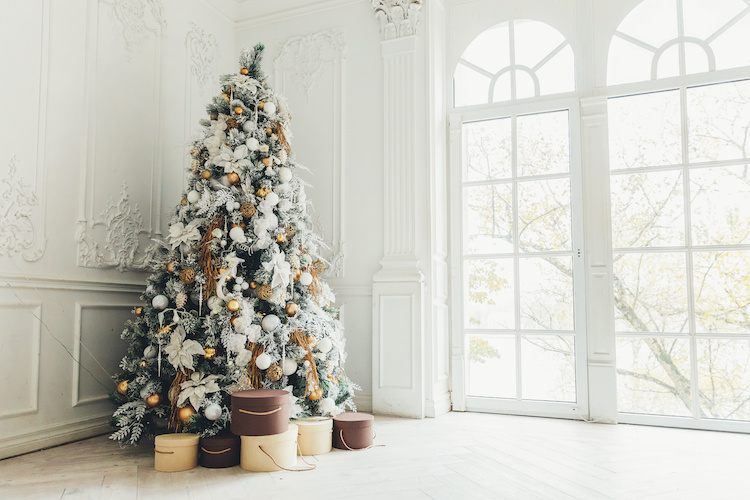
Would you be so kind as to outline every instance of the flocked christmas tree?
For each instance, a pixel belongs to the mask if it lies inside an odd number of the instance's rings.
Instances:
[[[221,92],[207,108],[210,119],[202,121],[204,136],[193,144],[188,189],[173,215],[167,239],[150,263],[152,272],[142,298],[144,305],[134,310],[135,318],[127,322],[121,338],[130,343],[112,397],[119,406],[112,418],[117,429],[110,437],[122,443],[137,443],[144,436],[167,432],[196,432],[203,436],[215,435],[229,426],[231,393],[238,390],[264,388],[286,389],[291,392],[290,417],[337,414],[347,408],[353,409],[354,386],[344,373],[345,343],[330,289],[321,278],[326,266],[319,253],[323,242],[311,229],[303,183],[294,175],[297,168],[288,143],[290,117],[283,99],[267,86],[260,65],[262,44],[240,54],[240,73],[221,76]]]

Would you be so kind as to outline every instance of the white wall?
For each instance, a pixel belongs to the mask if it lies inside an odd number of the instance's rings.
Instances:
[[[105,0],[32,0],[3,3],[0,7],[0,215],[0,381],[0,458],[107,431],[112,406],[105,396],[114,386],[107,375],[115,372],[125,346],[118,336],[144,285],[146,274],[136,270],[147,240],[164,232],[170,211],[179,200],[187,158],[187,143],[212,93],[216,76],[235,67],[234,2],[226,0],[141,1]]]

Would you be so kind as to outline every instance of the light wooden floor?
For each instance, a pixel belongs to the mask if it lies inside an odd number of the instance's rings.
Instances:
[[[5,499],[238,499],[341,499],[358,498],[523,499],[530,498],[553,499],[750,499],[750,435],[620,425],[616,426],[550,419],[466,413],[452,413],[439,418],[420,421],[376,416],[377,442],[386,446],[359,452],[337,451],[311,459],[319,466],[312,472],[249,473],[238,467],[227,469],[196,469],[180,473],[160,473],[153,470],[153,449],[148,445],[123,450],[103,436],[39,452],[0,461],[0,498]]]

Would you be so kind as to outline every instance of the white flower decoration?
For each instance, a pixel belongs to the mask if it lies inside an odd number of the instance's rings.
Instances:
[[[206,394],[219,391],[220,387],[216,381],[219,377],[218,375],[212,375],[206,376],[202,373],[193,373],[188,380],[180,385],[181,389],[177,401],[177,406],[181,407],[185,402],[189,400],[191,405],[195,410],[199,409]]]
[[[203,354],[204,350],[200,343],[193,340],[185,340],[186,334],[184,329],[180,324],[171,335],[169,344],[164,348],[164,352],[168,355],[168,360],[175,368],[181,370],[184,374],[186,369],[193,370],[193,356],[199,354]]]
[[[246,145],[241,145],[234,150],[227,146],[221,146],[221,153],[213,160],[214,164],[220,167],[223,167],[225,173],[235,172],[240,174],[242,166],[243,167],[252,165],[252,162],[246,159],[249,151]]]
[[[269,272],[273,272],[273,276],[271,286],[273,288],[280,286],[284,288],[288,285],[291,272],[291,267],[290,263],[286,261],[283,253],[279,252],[273,255],[271,261],[263,263],[262,265],[265,270]]]
[[[226,122],[229,117],[223,114],[220,114],[217,120],[211,120],[210,131],[211,135],[218,135],[216,132],[221,133],[227,130],[227,126]]]
[[[201,238],[201,234],[198,228],[202,222],[200,219],[196,219],[185,225],[181,222],[176,223],[171,225],[169,229],[169,238],[172,248],[175,249],[183,243],[189,244],[194,241],[199,241]]]

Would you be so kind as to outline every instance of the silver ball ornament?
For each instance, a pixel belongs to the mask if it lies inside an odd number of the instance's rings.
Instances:
[[[161,294],[155,296],[152,300],[152,306],[156,309],[161,310],[165,309],[168,305],[169,304],[169,300],[165,295]]]
[[[204,410],[204,415],[208,420],[215,421],[220,417],[222,413],[222,409],[219,405],[215,403],[210,403]]]

